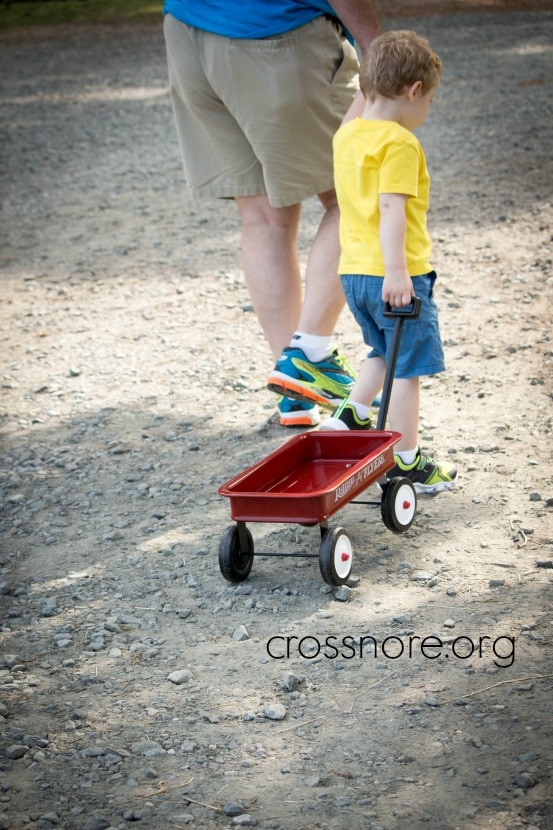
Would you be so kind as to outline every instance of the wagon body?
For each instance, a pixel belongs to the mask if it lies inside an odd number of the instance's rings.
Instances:
[[[218,493],[229,498],[232,518],[236,521],[269,522],[285,522],[311,525],[324,522],[344,505],[384,475],[394,464],[393,448],[402,435],[392,431],[365,430],[359,431],[306,432],[291,439],[271,453],[221,486]]]

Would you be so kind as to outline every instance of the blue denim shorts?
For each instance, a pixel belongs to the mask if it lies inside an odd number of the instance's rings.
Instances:
[[[412,277],[415,293],[423,300],[419,319],[404,319],[399,354],[395,374],[396,378],[406,378],[437,374],[445,370],[444,356],[439,327],[438,309],[433,296],[433,289],[437,274],[433,271],[428,274]],[[375,276],[344,274],[341,279],[349,308],[361,329],[364,341],[371,349],[368,354],[368,358],[381,357],[387,360],[396,319],[384,317],[383,312],[385,308],[382,298],[383,278]]]

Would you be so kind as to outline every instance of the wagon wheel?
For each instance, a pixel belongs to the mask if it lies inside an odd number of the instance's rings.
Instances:
[[[330,585],[337,586],[344,584],[349,577],[352,569],[353,555],[351,540],[347,532],[341,527],[326,530],[323,535],[320,546],[319,559],[320,572],[325,582]]]
[[[241,582],[247,578],[252,568],[254,556],[254,546],[251,532],[244,526],[240,529],[235,524],[227,528],[222,535],[219,546],[219,565],[221,572],[225,579],[231,582]]]
[[[402,533],[408,530],[414,520],[417,504],[416,491],[411,481],[403,477],[393,477],[383,488],[381,506],[381,514],[385,526],[394,533]]]

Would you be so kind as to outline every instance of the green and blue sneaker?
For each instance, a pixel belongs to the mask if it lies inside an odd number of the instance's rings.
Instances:
[[[387,472],[386,476],[389,480],[397,476],[408,478],[412,483],[417,493],[435,493],[453,488],[457,479],[457,467],[439,463],[432,458],[421,454],[419,449],[415,461],[409,465],[404,464],[399,457],[395,455],[395,466]]]
[[[279,421],[282,426],[291,427],[310,427],[318,425],[320,421],[320,416],[318,406],[312,403],[289,398],[289,397],[282,396],[278,401]]]
[[[372,418],[370,414],[365,420],[359,417],[355,408],[348,400],[344,400],[330,418],[325,419],[321,425],[321,430],[339,431],[340,430],[363,430],[370,429],[372,425]]]
[[[335,349],[329,357],[319,362],[312,362],[307,359],[305,353],[299,348],[289,347],[284,349],[267,381],[268,388],[278,394],[332,408],[336,406],[348,396],[356,378],[355,374],[343,356]]]

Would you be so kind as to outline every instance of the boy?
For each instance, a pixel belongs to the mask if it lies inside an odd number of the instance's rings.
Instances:
[[[366,343],[372,347],[348,398],[343,401],[322,429],[362,429],[371,426],[370,404],[383,384],[394,321],[383,317],[384,301],[397,308],[408,306],[416,294],[423,300],[419,319],[405,319],[389,410],[390,427],[403,435],[396,446],[395,467],[386,475],[409,477],[417,492],[432,493],[451,488],[456,482],[457,469],[421,454],[418,444],[419,406],[419,377],[444,371],[444,359],[433,289],[436,276],[429,263],[431,244],[426,225],[430,182],[422,146],[412,133],[427,117],[430,102],[438,87],[442,68],[441,61],[425,39],[410,31],[395,31],[378,36],[363,53],[359,80],[366,102],[361,116],[343,124],[334,138],[335,183],[341,215],[340,224],[341,257],[339,270],[348,304],[362,331]]]

